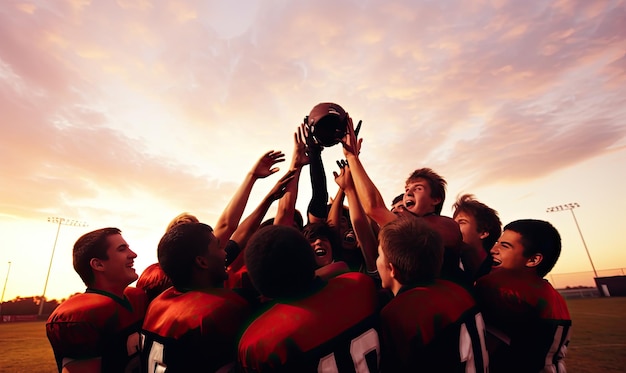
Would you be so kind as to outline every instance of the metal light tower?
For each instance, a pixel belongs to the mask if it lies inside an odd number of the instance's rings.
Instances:
[[[558,212],[568,210],[571,212],[582,241],[589,260],[594,273],[596,279],[598,275],[589,252],[580,228],[575,215],[574,209],[580,207],[579,203],[573,202],[575,203],[570,203],[563,205],[554,206],[547,209],[546,212]]]
[[[7,274],[6,276],[4,285],[2,293],[0,300],[0,316],[2,315],[2,311],[1,311],[5,293],[6,288],[9,276],[11,266],[11,262],[9,260],[8,265]]]
[[[45,302],[45,295],[47,288],[49,278],[54,255],[59,234],[61,226],[62,225],[74,226],[83,227],[87,226],[87,223],[79,221],[56,217],[48,217],[48,222],[54,223],[58,225],[58,226],[53,246],[51,257],[41,298],[40,299],[40,305],[38,315],[41,316],[42,314]]]

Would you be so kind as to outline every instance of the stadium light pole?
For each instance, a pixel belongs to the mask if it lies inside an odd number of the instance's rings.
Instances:
[[[53,246],[49,265],[42,294],[40,301],[38,316],[42,315],[45,302],[45,295],[47,288],[49,278],[58,238],[61,226],[62,225],[74,226],[83,227],[87,226],[87,223],[75,220],[68,219],[56,217],[48,217],[48,222],[57,224],[57,230]]]
[[[596,270],[589,252],[581,230],[580,228],[573,209],[580,207],[579,203],[573,202],[575,203],[570,203],[563,205],[561,205],[550,207],[545,211],[549,213],[552,212],[557,212],[569,210],[571,213],[574,220],[589,260],[594,273],[595,278],[599,277]]]
[[[4,298],[6,288],[9,276],[11,265],[11,261],[8,261],[8,265],[7,274],[5,280],[3,289],[2,294],[0,300],[0,317],[2,314],[2,305]]]

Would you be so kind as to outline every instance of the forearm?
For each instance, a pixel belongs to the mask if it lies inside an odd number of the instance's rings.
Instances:
[[[343,214],[343,210],[344,204],[345,194],[342,188],[339,188],[335,197],[332,202],[331,206],[329,210],[328,217],[327,221],[330,226],[336,227],[337,230],[339,230],[341,218]]]
[[[259,227],[273,201],[269,196],[263,200],[251,214],[242,221],[231,237],[231,240],[235,241],[240,247],[242,251],[244,250],[250,237],[254,234]]]
[[[353,228],[363,255],[367,271],[372,272],[377,270],[376,263],[378,244],[377,239],[373,231],[369,220],[363,208],[360,203],[357,193],[354,189],[347,189],[345,192],[348,202],[350,217]]]
[[[348,154],[347,157],[348,164],[349,164],[356,193],[366,215],[373,219],[381,227],[391,221],[396,219],[396,215],[389,211],[386,206],[381,194],[368,175],[358,157],[353,154]]]
[[[297,199],[299,178],[301,173],[301,168],[297,167],[295,170],[294,179],[288,186],[286,191],[283,197],[279,199],[277,213],[274,221],[274,225],[280,225],[293,226],[294,224],[295,207]]]
[[[214,233],[216,237],[220,239],[221,244],[225,245],[227,241],[236,229],[244,211],[253,186],[257,179],[251,171],[246,176],[243,182],[236,191],[229,203],[220,216],[214,227]]]

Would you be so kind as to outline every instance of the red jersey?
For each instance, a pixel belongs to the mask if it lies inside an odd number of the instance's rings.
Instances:
[[[373,280],[364,274],[352,272],[332,278],[325,282],[313,293],[305,298],[288,302],[280,302],[275,304],[251,323],[244,333],[239,344],[239,365],[245,372],[378,372],[380,345],[377,329],[377,293]]]
[[[461,286],[447,280],[437,280],[428,285],[402,289],[381,311],[382,353],[382,371],[387,372],[405,372],[414,371],[437,372],[487,372],[488,358],[485,342],[485,330],[482,317],[472,296]]]
[[[523,273],[500,269],[478,279],[475,286],[475,295],[484,315],[488,332],[500,341],[490,350],[491,372],[510,372],[565,372],[564,358],[570,338],[571,320],[567,306],[562,296],[545,280],[531,273]]]
[[[218,288],[180,292],[172,286],[152,301],[147,311],[142,330],[142,363],[146,372],[168,371],[175,372],[190,372],[202,367],[202,371],[214,372],[225,366],[233,366],[236,360],[237,342],[244,324],[250,316],[250,307],[244,299],[230,290]]]
[[[105,292],[89,289],[84,293],[72,296],[56,308],[47,321],[46,326],[46,332],[54,353],[59,373],[65,365],[75,360],[84,360],[96,358],[101,358],[101,372],[139,372],[140,363],[139,358],[140,337],[139,333],[146,309],[147,299],[145,292],[138,288],[128,287],[124,293],[124,299]]]

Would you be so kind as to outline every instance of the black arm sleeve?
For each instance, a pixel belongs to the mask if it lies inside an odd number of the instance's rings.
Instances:
[[[312,195],[307,212],[317,218],[326,219],[328,215],[328,210],[327,203],[328,199],[327,182],[321,156],[321,149],[315,149],[310,152],[309,157],[310,164],[309,165],[310,175],[312,190]]]

